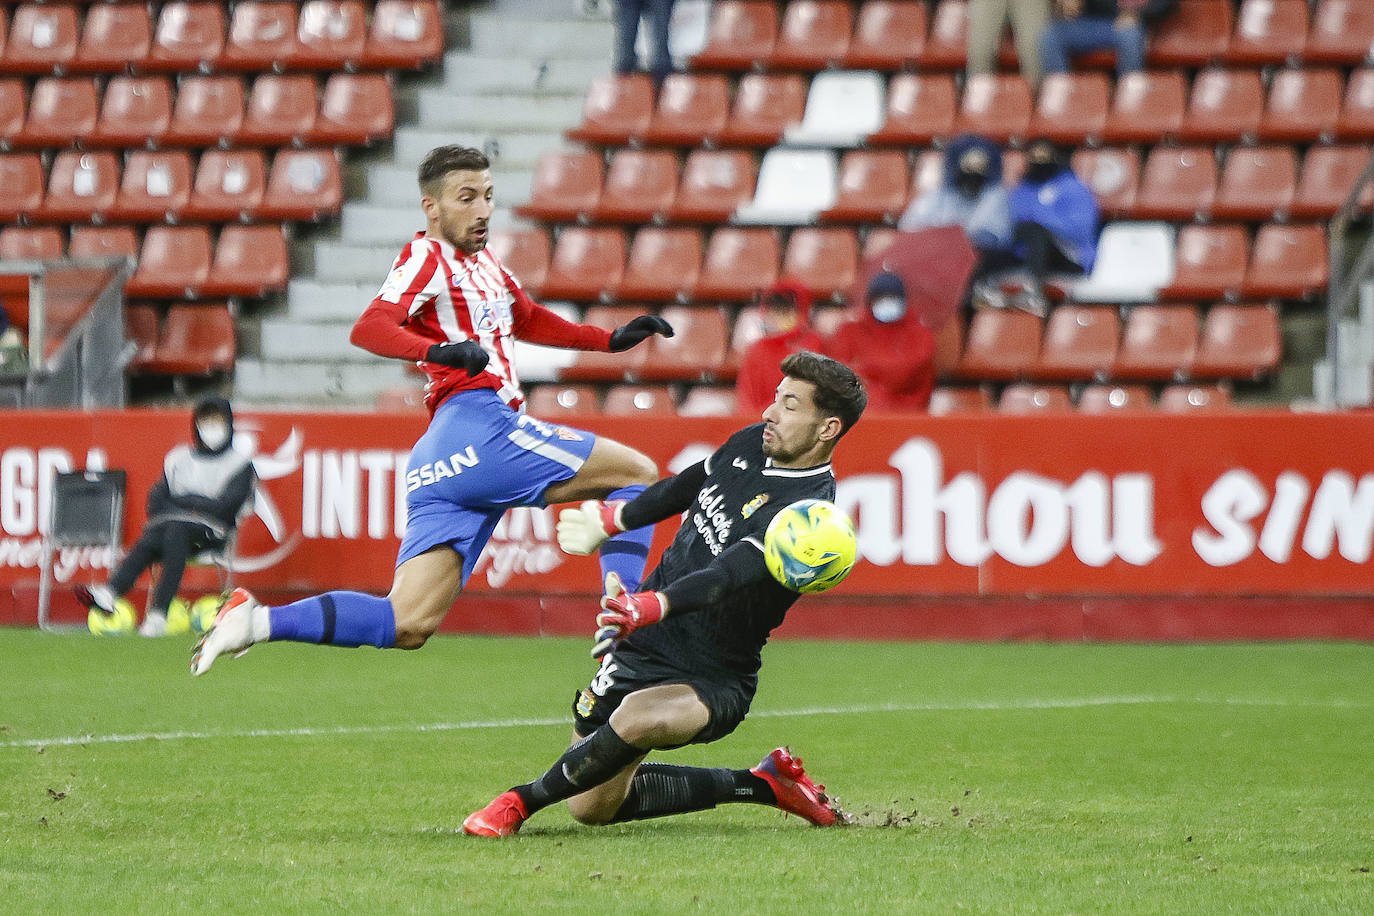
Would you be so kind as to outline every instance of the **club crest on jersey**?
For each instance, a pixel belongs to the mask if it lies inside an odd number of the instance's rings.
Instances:
[[[770,497],[766,492],[758,495],[748,502],[743,508],[741,512],[742,517],[746,519],[750,518],[758,509],[768,502]]]
[[[472,308],[472,316],[475,330],[484,333],[492,333],[497,330],[499,318],[491,302],[483,301]]]
[[[576,705],[576,714],[580,717],[584,718],[589,717],[596,703],[596,697],[590,690],[584,689],[580,693]]]
[[[565,426],[556,426],[553,433],[560,439],[566,441],[582,441],[584,437],[577,432]]]

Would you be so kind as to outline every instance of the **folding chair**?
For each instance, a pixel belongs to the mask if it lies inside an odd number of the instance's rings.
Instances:
[[[108,471],[82,471],[58,473],[53,479],[48,526],[42,540],[39,589],[38,624],[41,629],[49,630],[54,556],[57,549],[67,547],[106,546],[112,564],[118,552],[122,532],[126,474],[123,470]]]

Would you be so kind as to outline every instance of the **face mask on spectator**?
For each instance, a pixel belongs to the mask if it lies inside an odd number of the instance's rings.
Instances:
[[[197,422],[196,427],[198,436],[207,449],[214,451],[221,449],[227,442],[229,437],[229,428],[222,420],[209,418]]]
[[[906,311],[906,304],[902,298],[895,296],[884,296],[873,301],[870,306],[870,310],[877,321],[884,323],[892,323],[903,317]]]

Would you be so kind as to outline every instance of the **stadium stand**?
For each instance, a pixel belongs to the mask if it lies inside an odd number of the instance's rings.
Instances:
[[[848,0],[789,0],[783,11],[777,37],[766,60],[769,67],[775,69],[796,69],[806,71],[817,71],[839,66],[845,57],[853,30],[853,8]]]
[[[121,73],[127,68],[140,69],[152,46],[152,21],[147,3],[105,3],[88,5],[82,26],[79,45],[69,65],[70,71],[76,73]]]
[[[676,197],[679,178],[677,158],[672,151],[659,149],[645,150],[625,148],[614,153],[607,168],[605,179],[592,214],[597,221],[617,223],[652,223],[665,221]]]
[[[649,144],[692,147],[717,140],[724,130],[730,111],[730,82],[724,74],[672,73],[665,79],[644,138]]]
[[[853,69],[873,69],[893,71],[911,68],[923,56],[927,32],[927,8],[925,4],[905,2],[901,0],[864,0],[859,7],[852,36],[843,58],[842,66]]]

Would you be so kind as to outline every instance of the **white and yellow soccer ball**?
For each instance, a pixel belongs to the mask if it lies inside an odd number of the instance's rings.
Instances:
[[[801,593],[820,593],[834,587],[846,578],[856,562],[857,540],[852,521],[831,502],[817,499],[806,499],[795,502],[778,512],[769,524],[764,537],[764,555],[767,568],[776,580],[790,590]]]
[[[92,634],[110,636],[125,635],[134,632],[137,619],[137,610],[127,598],[118,598],[115,603],[115,612],[109,615],[97,608],[91,608],[88,612],[88,629]]]
[[[225,600],[225,596],[220,594],[210,594],[198,598],[191,604],[189,613],[191,630],[198,634],[203,634],[211,628]]]
[[[170,636],[183,636],[191,633],[190,606],[186,600],[180,597],[175,597],[172,601],[167,614],[167,624],[165,635]]]

